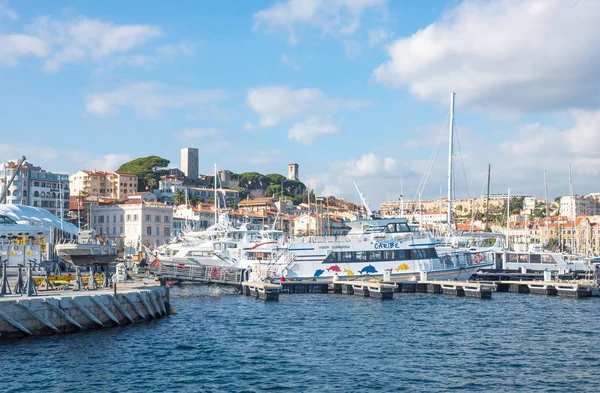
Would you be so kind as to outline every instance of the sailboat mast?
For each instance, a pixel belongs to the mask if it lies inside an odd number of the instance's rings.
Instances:
[[[218,207],[217,202],[217,166],[215,162],[214,167],[214,216],[215,224],[216,224],[218,220],[218,216],[217,207]]]
[[[544,188],[545,198],[546,218],[546,233],[549,243],[549,238],[550,234],[549,233],[549,221],[550,217],[549,216],[548,195],[547,186],[547,176],[546,169],[544,169]]]
[[[488,164],[488,174],[487,185],[486,206],[485,215],[486,227],[486,231],[489,231],[489,204],[490,190],[491,170],[491,164]]]
[[[453,150],[454,128],[454,112],[455,94],[453,91],[451,94],[450,118],[449,125],[449,143],[448,166],[448,211],[447,215],[448,227],[448,234],[452,234],[452,209],[453,187]]]
[[[571,218],[570,216],[571,222],[571,252],[573,253],[575,249],[575,230],[577,211],[577,204],[574,197],[572,183],[571,169],[571,165],[569,162],[569,189],[571,201]]]
[[[510,243],[510,224],[509,226],[510,220],[510,188],[508,189],[507,200],[507,213],[506,211],[507,220],[506,229],[507,249],[510,249],[509,245]]]

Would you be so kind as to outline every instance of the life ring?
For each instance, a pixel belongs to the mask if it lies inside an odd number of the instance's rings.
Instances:
[[[473,260],[475,264],[480,264],[482,262],[483,258],[483,257],[480,253],[473,255]]]

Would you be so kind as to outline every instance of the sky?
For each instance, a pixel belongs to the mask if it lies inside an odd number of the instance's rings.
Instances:
[[[488,168],[491,164],[491,192],[544,196],[544,169],[549,197],[569,194],[569,165],[574,195],[600,192],[600,72],[600,2],[579,0],[418,1],[371,0],[139,1],[0,1],[0,161],[26,156],[29,162],[50,171],[72,173],[80,169],[114,170],[131,159],[155,154],[171,161],[171,167],[179,167],[180,148],[195,147],[200,151],[200,173],[211,173],[214,164],[234,172],[287,173],[287,163],[299,163],[300,179],[322,195],[334,195],[358,202],[354,180],[373,207],[397,197],[431,199],[447,194],[448,142],[448,117],[451,92],[456,92],[455,117],[455,198],[478,197],[485,191]]]

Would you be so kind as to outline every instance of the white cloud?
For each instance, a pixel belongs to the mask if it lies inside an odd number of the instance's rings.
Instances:
[[[325,93],[318,89],[308,88],[293,90],[287,86],[267,86],[248,90],[247,103],[250,107],[259,117],[258,124],[246,123],[244,128],[247,132],[261,128],[273,127],[283,122],[292,121],[297,121],[288,131],[288,139],[293,140],[309,145],[313,143],[316,138],[326,134],[337,134],[342,127],[333,123],[330,119],[333,115],[343,110],[353,110],[372,104],[368,101],[354,100],[347,100],[327,97]]]
[[[282,64],[283,64],[295,70],[296,71],[300,71],[300,67],[295,61],[291,59],[286,55],[282,55],[280,60]]]
[[[445,100],[452,89],[460,94],[460,103],[498,110],[520,111],[592,107],[600,103],[600,77],[596,69],[600,59],[600,3],[592,1],[534,0],[509,0],[487,1],[476,0],[463,2],[449,11],[438,21],[408,37],[399,38],[388,47],[389,60],[374,70],[376,81],[392,86],[408,86],[412,94],[422,99]]]
[[[85,163],[91,167],[91,168],[104,171],[113,171],[119,168],[123,164],[132,160],[134,158],[129,154],[108,154],[101,156],[91,156],[88,163]]]
[[[500,146],[500,151],[520,166],[522,171],[528,169],[537,169],[542,165],[556,169],[567,166],[568,162],[573,162],[577,172],[592,174],[596,176],[600,175],[600,157],[598,153],[600,149],[600,135],[598,131],[600,127],[600,110],[591,111],[573,110],[571,113],[574,120],[573,126],[565,130],[558,130],[554,128],[542,126],[538,124],[528,124],[520,129],[517,138],[503,142]]]
[[[343,41],[345,55],[348,59],[352,59],[357,58],[360,54],[362,48],[360,43],[358,41],[354,40],[349,40],[347,39]]]
[[[227,98],[227,94],[222,90],[200,90],[162,84],[154,82],[139,82],[122,86],[110,92],[88,94],[85,106],[87,112],[100,116],[110,116],[118,114],[121,108],[132,108],[138,116],[153,118],[161,114],[164,110],[189,108],[197,109],[202,106],[210,107]]]
[[[19,19],[19,14],[15,11],[4,4],[0,2],[0,17],[6,16],[7,17],[12,20],[16,20]]]
[[[219,135],[220,131],[215,128],[186,128],[183,130],[174,134],[182,139],[189,139],[202,138],[213,137]]]
[[[369,44],[370,46],[374,46],[382,42],[387,40],[390,36],[391,34],[386,30],[382,28],[378,28],[380,29],[373,29],[369,30],[368,34],[369,40]]]
[[[394,158],[390,157],[383,158],[373,153],[363,154],[359,160],[351,159],[343,163],[343,167],[346,175],[360,177],[373,176],[380,175],[378,176],[393,175],[396,171],[396,161]]]
[[[128,153],[122,154],[113,153],[104,155],[96,155],[86,151],[65,149],[32,145],[30,144],[22,146],[5,143],[0,144],[0,156],[4,156],[6,160],[18,159],[25,154],[27,161],[36,166],[41,166],[43,170],[68,174],[73,173],[80,169],[116,170],[120,165],[131,160],[132,156]]]
[[[66,64],[88,61],[100,64],[107,69],[113,69],[123,65],[147,67],[160,59],[171,58],[177,55],[192,56],[194,49],[193,44],[186,42],[173,43],[147,49],[149,43],[164,35],[159,27],[143,24],[119,24],[83,16],[63,21],[54,19],[48,16],[34,18],[24,29],[23,33],[0,34],[0,65],[16,66],[22,57],[34,56],[43,60],[43,69],[47,72],[54,73]],[[138,53],[144,47],[147,53]],[[0,5],[0,15],[3,10]]]
[[[172,57],[179,55],[190,56],[194,55],[195,49],[193,43],[183,41],[180,42],[164,45],[157,48],[157,54]]]
[[[328,119],[324,119],[317,117],[311,117],[306,120],[307,121],[295,123],[288,132],[288,139],[297,141],[306,145],[313,145],[314,140],[324,135],[331,135],[336,134],[340,131],[340,127],[332,123]]]
[[[305,88],[297,90],[293,90],[286,86],[269,86],[251,89],[247,93],[247,103],[260,117],[259,122],[257,126],[248,126],[247,129],[259,127],[269,127],[274,126],[285,120],[292,120],[312,111],[318,110],[323,103],[327,102],[325,95],[321,90]]]
[[[95,19],[90,19],[82,16],[66,22],[54,20],[47,16],[34,19],[33,23],[26,27],[26,31],[30,34],[40,38],[49,45],[53,46],[54,50],[44,63],[44,69],[49,72],[55,72],[64,64],[87,60],[98,61],[115,54],[124,53],[142,47],[150,41],[162,35],[161,30],[155,26],[134,24],[126,25],[118,25],[111,22],[106,22]]]
[[[296,30],[299,26],[304,25],[319,29],[323,35],[343,36],[352,35],[359,29],[363,15],[366,11],[371,10],[383,14],[386,10],[386,0],[289,0],[279,2],[267,9],[259,11],[254,14],[254,30],[264,29],[271,32],[282,30],[287,32],[290,43],[294,44],[298,42]]]
[[[260,116],[259,121],[256,125],[249,123],[245,125],[245,130],[251,130],[263,127],[271,127],[276,125],[283,121],[295,120],[305,116],[324,114],[329,115],[343,109],[348,109],[352,110],[369,105],[371,102],[356,100],[346,100],[329,98],[320,89],[308,88],[293,90],[286,86],[269,86],[250,89],[247,93],[247,104]]]
[[[37,37],[24,34],[17,34],[1,35],[0,33],[0,66],[16,66],[20,57],[31,56],[39,58],[43,58],[47,56],[50,50],[50,48],[44,41]]]

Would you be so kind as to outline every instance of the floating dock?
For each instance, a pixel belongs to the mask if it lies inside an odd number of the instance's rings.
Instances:
[[[349,294],[380,299],[392,299],[395,293],[419,293],[442,294],[461,297],[468,297],[482,299],[492,299],[492,292],[505,292],[553,296],[557,295],[576,299],[596,296],[600,296],[600,290],[597,282],[593,281],[563,282],[559,281],[501,281],[491,282],[469,281],[444,281],[424,280],[416,282],[405,282],[370,280],[360,280],[336,281],[317,280],[313,281],[285,281],[281,282],[273,281],[242,281],[242,294],[264,300],[278,300],[280,293],[289,294],[304,294],[308,293],[319,294],[329,293],[342,294]]]
[[[573,281],[569,282],[553,281],[499,281],[494,283],[497,287],[497,292],[526,293],[550,296],[561,296],[571,298],[586,298],[600,295],[598,286],[595,281]]]
[[[104,289],[89,291],[46,291],[37,296],[6,295],[0,297],[0,340],[26,337],[30,336],[59,334],[75,332],[83,330],[98,329],[141,322],[169,315],[171,310],[169,288],[165,286],[144,286],[142,282],[135,284],[117,284],[118,293],[115,295],[112,289]]]

